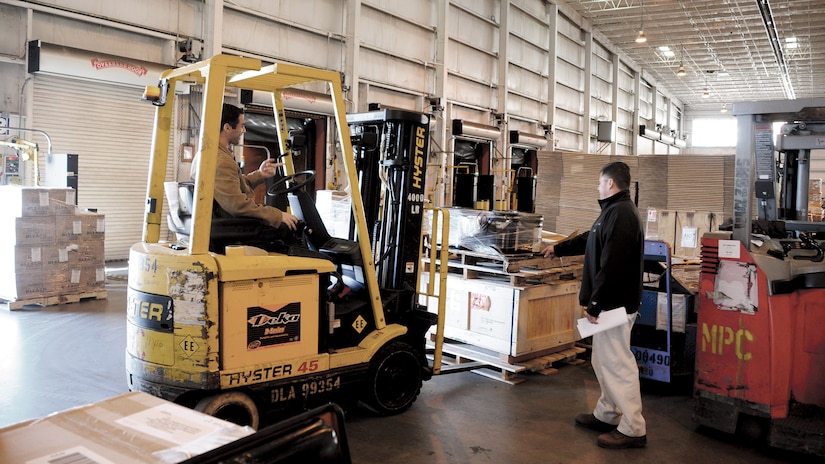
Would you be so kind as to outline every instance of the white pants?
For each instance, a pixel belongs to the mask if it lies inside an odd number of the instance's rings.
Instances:
[[[634,355],[630,349],[630,336],[632,327],[637,317],[637,313],[628,315],[629,323],[593,335],[591,361],[602,392],[593,413],[595,417],[603,422],[614,424],[618,423],[618,431],[630,437],[646,436],[646,424],[642,412],[642,407],[638,366]]]

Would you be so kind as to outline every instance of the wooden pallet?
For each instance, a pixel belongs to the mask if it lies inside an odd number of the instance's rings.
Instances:
[[[573,346],[554,353],[544,355],[528,360],[517,363],[511,363],[503,359],[508,357],[472,345],[445,341],[442,353],[442,365],[441,372],[445,374],[455,371],[469,371],[499,381],[512,385],[516,385],[527,380],[517,374],[532,372],[548,375],[558,371],[553,366],[561,363],[573,365],[584,363],[583,360],[578,359],[578,355],[586,351],[584,348]],[[430,344],[428,348],[434,348]]]
[[[472,279],[485,278],[507,281],[514,286],[521,287],[561,281],[580,279],[583,265],[582,257],[546,258],[540,255],[530,254],[493,255],[463,250],[450,250],[450,257],[448,264],[450,272],[461,273],[465,279]],[[424,262],[429,264],[429,258],[425,257]]]
[[[0,298],[0,308],[8,310],[18,310],[23,309],[27,306],[49,306],[63,304],[76,303],[82,301],[94,299],[106,299],[108,295],[107,290],[99,290],[89,292],[65,295],[58,295],[46,297],[8,300]]]
[[[557,367],[563,364],[572,365],[579,365],[584,363],[585,361],[579,358],[580,354],[586,352],[586,349],[578,346],[573,346],[568,349],[538,357],[522,363],[529,371],[547,375],[554,373],[558,371]]]

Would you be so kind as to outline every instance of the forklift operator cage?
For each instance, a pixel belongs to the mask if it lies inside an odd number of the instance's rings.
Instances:
[[[158,243],[162,217],[162,202],[174,105],[165,105],[167,95],[174,95],[176,84],[180,82],[192,82],[202,84],[207,95],[223,95],[226,87],[230,87],[271,93],[281,154],[290,154],[288,129],[283,104],[283,92],[293,86],[318,82],[327,84],[334,108],[336,128],[349,185],[359,185],[342,94],[341,74],[335,71],[317,69],[285,63],[277,63],[262,68],[260,60],[226,55],[217,55],[207,60],[164,72],[160,80],[160,94],[156,106],[155,134],[153,139],[142,241],[148,243]],[[192,256],[209,253],[210,227],[214,195],[214,190],[203,186],[214,186],[222,104],[221,99],[204,99],[202,111],[203,117],[200,129],[201,155],[196,158],[198,177],[195,183],[191,236],[188,251]],[[368,286],[376,286],[374,261],[367,233],[357,233]],[[362,197],[359,189],[352,189],[351,196],[353,213],[358,231],[367,231]],[[373,306],[376,310],[381,305],[379,288],[369,288]],[[284,174],[295,174],[291,156],[283,156]],[[379,329],[385,321],[377,321]]]

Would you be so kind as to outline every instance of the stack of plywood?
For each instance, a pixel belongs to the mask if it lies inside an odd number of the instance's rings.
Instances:
[[[0,202],[5,206],[0,216],[0,247],[7,258],[0,265],[0,299],[17,304],[13,310],[28,304],[53,304],[76,301],[85,297],[102,298],[106,296],[104,250],[105,219],[103,215],[80,211],[75,205],[75,190],[68,188],[54,188],[7,186],[0,186]]]
[[[685,210],[691,210],[702,209],[712,211],[727,211],[726,206],[732,204],[732,188],[730,197],[725,195],[724,188],[726,181],[725,157],[719,156],[669,156],[667,173],[668,209]]]
[[[559,215],[559,209],[561,190],[561,182],[557,181],[562,177],[563,163],[563,158],[554,152],[539,152],[537,155],[540,173],[537,180],[536,191],[535,212],[543,215],[544,220],[543,225],[544,230],[556,231],[556,220]],[[547,222],[550,219],[551,223]]]
[[[638,201],[643,213],[646,208],[652,208],[660,210],[668,208],[669,190],[669,184],[666,180],[669,170],[671,156],[646,155],[639,157],[638,170],[634,174],[632,171],[632,180],[637,184],[639,189]],[[659,179],[659,182],[652,182],[648,179]]]

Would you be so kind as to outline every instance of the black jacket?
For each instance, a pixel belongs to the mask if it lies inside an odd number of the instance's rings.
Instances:
[[[641,304],[644,257],[644,239],[640,215],[637,208],[631,200],[629,191],[623,191],[603,200],[599,200],[602,212],[589,231],[579,235],[568,241],[557,244],[554,250],[557,256],[585,255],[579,300],[582,306],[586,306],[588,314],[597,317],[600,312],[624,306],[629,314],[636,312]]]

